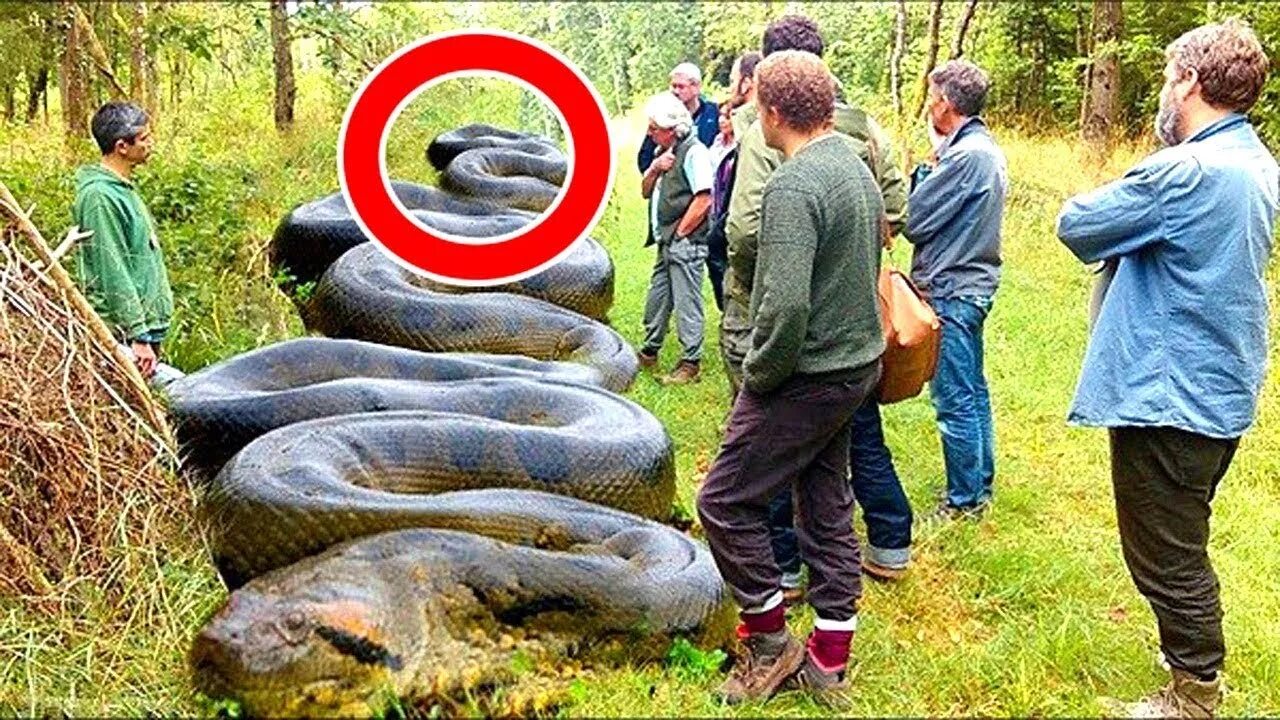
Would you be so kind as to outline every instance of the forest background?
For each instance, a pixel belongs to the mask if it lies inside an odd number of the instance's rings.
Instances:
[[[1002,497],[988,522],[917,537],[915,570],[900,587],[869,587],[858,645],[859,712],[877,714],[1094,715],[1099,694],[1136,695],[1158,682],[1152,618],[1128,582],[1116,542],[1102,436],[1065,427],[1063,418],[1084,346],[1083,304],[1090,278],[1053,239],[1053,219],[1063,199],[1117,175],[1149,150],[1166,43],[1199,23],[1234,16],[1250,21],[1274,59],[1280,51],[1280,4],[1212,0],[1187,2],[927,0],[867,3],[364,3],[333,1],[235,4],[64,0],[46,3],[0,3],[0,178],[24,204],[35,204],[35,222],[49,239],[63,236],[69,223],[73,168],[96,157],[86,129],[91,111],[108,98],[131,97],[152,111],[158,148],[138,184],[160,227],[178,301],[169,358],[187,371],[304,331],[288,298],[279,291],[263,251],[276,223],[292,206],[336,190],[335,140],[350,95],[371,68],[403,44],[437,31],[494,26],[543,39],[575,62],[597,87],[615,121],[618,178],[608,212],[595,234],[613,254],[619,277],[613,323],[634,344],[650,257],[641,247],[644,219],[632,158],[643,129],[635,107],[666,86],[669,68],[684,60],[703,67],[707,93],[722,100],[732,58],[757,46],[765,23],[787,12],[804,12],[819,22],[828,44],[826,58],[851,100],[872,112],[897,137],[904,165],[927,149],[919,118],[926,70],[947,57],[964,56],[986,68],[994,79],[988,118],[1009,155],[1013,185],[1006,222],[1006,280],[988,331],[989,364],[997,415]],[[0,595],[0,713],[85,715],[207,712],[213,708],[192,693],[181,658],[194,632],[224,596],[195,532],[173,538],[161,554],[124,547],[120,567],[132,601],[122,608],[69,580],[54,614]],[[1214,551],[1226,596],[1231,714],[1280,714],[1280,439],[1275,347],[1262,413],[1216,503]],[[421,149],[434,134],[469,122],[486,121],[559,136],[553,115],[532,96],[507,83],[463,80],[440,85],[413,102],[394,128],[387,163],[396,177],[432,182]],[[603,670],[572,681],[561,711],[577,715],[724,713],[709,694],[717,681],[715,651],[682,646],[663,665]],[[722,374],[709,362],[706,382],[673,390],[639,382],[630,395],[664,420],[677,443],[681,511],[689,515],[697,483],[714,454],[727,395]],[[923,397],[886,411],[887,435],[914,506],[928,508],[942,473],[929,404]],[[1280,146],[1280,79],[1274,74],[1251,118],[1273,151]],[[740,710],[742,714],[808,714],[818,710],[800,698]]]

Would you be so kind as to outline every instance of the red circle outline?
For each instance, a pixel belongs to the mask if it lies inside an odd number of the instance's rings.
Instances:
[[[492,285],[524,278],[555,262],[577,240],[588,232],[603,212],[612,182],[613,162],[607,119],[601,99],[579,71],[552,49],[535,40],[514,34],[488,30],[437,34],[400,49],[369,75],[350,103],[338,139],[338,179],[351,212],[364,232],[405,266],[438,280],[463,285]],[[541,91],[558,109],[565,120],[570,167],[559,203],[538,222],[500,242],[484,244],[460,243],[417,226],[397,207],[383,182],[381,150],[393,114],[404,99],[435,78],[480,70],[495,72],[521,79]],[[602,148],[602,152],[579,152],[584,148]]]

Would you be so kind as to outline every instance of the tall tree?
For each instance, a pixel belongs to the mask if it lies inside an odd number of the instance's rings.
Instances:
[[[294,119],[294,106],[296,91],[286,9],[286,0],[271,0],[270,8],[275,84],[274,120],[278,130],[285,131],[291,127]]]
[[[83,47],[85,41],[82,37],[82,26],[76,21],[78,9],[72,0],[59,0],[59,23],[63,30],[64,43],[59,76],[59,87],[62,98],[62,106],[65,128],[70,137],[84,137],[88,136],[88,101],[89,81],[85,71],[86,53]]]
[[[901,118],[903,112],[903,106],[901,82],[901,66],[906,44],[907,10],[906,0],[897,0],[894,42],[890,65],[891,83],[891,92],[895,116]]]
[[[928,75],[936,66],[939,49],[939,33],[943,4],[942,0],[933,0],[929,17],[928,38],[928,49],[925,63],[921,78],[919,99],[913,117],[917,117],[922,113],[928,93]]]
[[[1096,148],[1105,145],[1117,128],[1120,112],[1121,85],[1119,51],[1123,18],[1121,0],[1093,0],[1093,29],[1087,85],[1081,104],[1080,128],[1082,137],[1087,143]]]
[[[965,37],[972,21],[978,4],[978,0],[968,0],[958,25],[956,34],[951,48],[950,59],[956,59],[962,57]]]
[[[151,91],[147,76],[148,63],[146,43],[147,39],[147,10],[145,0],[135,0],[131,4],[131,26],[129,35],[130,63],[130,95],[133,101],[146,108],[149,112],[154,113]]]

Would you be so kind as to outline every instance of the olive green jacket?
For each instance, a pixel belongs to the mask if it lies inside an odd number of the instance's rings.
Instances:
[[[782,153],[766,146],[755,104],[738,109],[732,117],[736,136],[741,138],[733,194],[730,201],[726,230],[728,249],[728,266],[724,282],[726,300],[722,324],[725,331],[742,333],[750,328],[748,309],[755,270],[763,189],[768,178],[784,159]],[[873,118],[861,110],[842,103],[836,103],[835,129],[847,138],[868,168],[880,189],[887,219],[893,233],[899,233],[905,223],[909,190],[906,177],[899,167],[892,141]]]

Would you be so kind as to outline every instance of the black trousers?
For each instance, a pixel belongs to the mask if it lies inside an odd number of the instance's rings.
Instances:
[[[769,504],[784,487],[792,487],[797,509],[796,528],[801,554],[810,571],[809,600],[820,619],[843,621],[853,618],[861,591],[860,551],[852,526],[853,495],[847,477],[851,420],[855,411],[874,389],[881,373],[879,361],[841,376],[796,375],[763,396],[744,388],[738,393],[719,455],[705,479],[698,496],[698,511],[716,565],[743,609],[759,608],[780,589],[781,573],[772,553],[769,532]]]
[[[1114,428],[1110,432],[1112,478],[1123,554],[1134,583],[1151,605],[1157,619],[1162,650],[1171,666],[1206,678],[1221,668],[1225,656],[1219,583],[1207,553],[1212,499],[1235,454],[1240,439],[1217,439],[1173,428]]]

